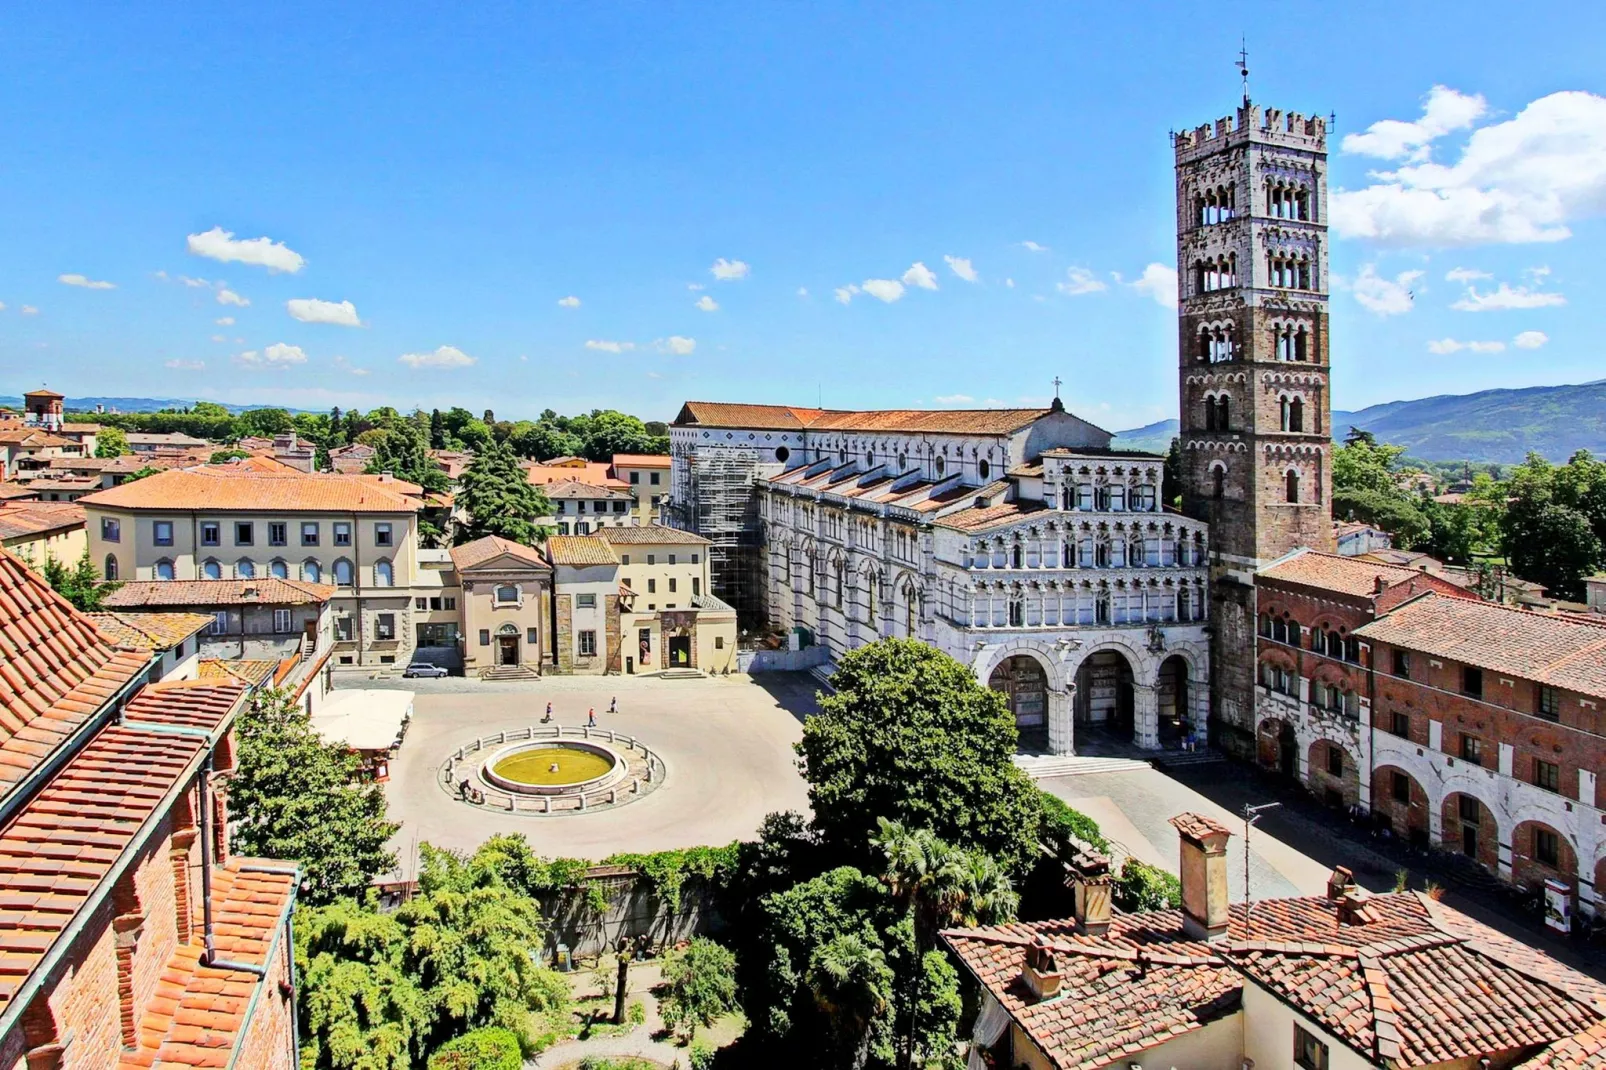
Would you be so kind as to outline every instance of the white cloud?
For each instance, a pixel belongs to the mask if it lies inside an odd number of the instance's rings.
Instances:
[[[936,275],[921,262],[916,261],[902,276],[902,282],[907,286],[929,290],[939,289]]]
[[[217,292],[216,299],[219,304],[241,307],[246,307],[251,304],[248,299],[225,287],[221,287]]]
[[[1448,338],[1428,342],[1427,347],[1430,352],[1437,355],[1447,355],[1464,350],[1476,353],[1497,353],[1505,350],[1507,344],[1502,341],[1460,341]]]
[[[1540,348],[1549,341],[1549,337],[1544,332],[1536,330],[1529,330],[1517,334],[1513,340],[1513,344],[1518,348],[1531,350]]]
[[[1376,264],[1363,265],[1360,273],[1351,285],[1355,298],[1363,307],[1377,315],[1386,316],[1408,313],[1412,308],[1414,300],[1411,284],[1425,273],[1420,270],[1411,270],[1400,273],[1391,280],[1376,274]]]
[[[886,303],[891,303],[897,301],[904,295],[905,289],[902,283],[895,280],[879,279],[868,279],[862,285],[862,291]]]
[[[799,287],[797,291],[797,296],[801,298],[807,298],[809,295],[809,290],[805,287]]]
[[[709,270],[717,281],[735,281],[746,277],[750,270],[750,265],[740,260],[727,260],[723,258],[718,258]]]
[[[1481,95],[1465,95],[1442,85],[1435,85],[1424,99],[1422,118],[1414,121],[1388,119],[1373,123],[1366,131],[1347,135],[1340,146],[1344,152],[1392,160],[1397,159],[1426,160],[1432,142],[1450,132],[1470,127],[1487,112],[1487,103]]]
[[[705,312],[713,312],[718,310],[720,306],[711,296],[705,294],[695,302],[695,307]]]
[[[971,260],[967,258],[945,255],[944,259],[954,274],[965,281],[974,283],[979,281],[978,275],[974,268]]]
[[[23,304],[19,310],[20,314],[24,316],[33,316],[39,314],[39,308],[28,304]]]
[[[206,365],[203,360],[186,360],[174,358],[164,362],[164,367],[169,369],[178,370],[187,370],[192,371],[205,369]]]
[[[180,275],[177,279],[185,286],[191,288],[209,288],[212,284],[207,279],[184,276]]]
[[[94,290],[108,290],[115,289],[116,285],[112,282],[100,280],[93,280],[81,274],[75,273],[67,273],[58,276],[58,282],[65,285]]]
[[[697,342],[692,338],[681,336],[671,336],[666,339],[659,340],[656,344],[660,350],[676,355],[689,355],[695,351]]]
[[[1489,279],[1493,277],[1489,272],[1458,267],[1446,273],[1445,277],[1446,281],[1458,283],[1468,283],[1479,280]]]
[[[456,368],[470,366],[478,362],[476,358],[453,346],[441,345],[435,351],[404,354],[397,358],[399,362],[414,368]]]
[[[1559,241],[1571,237],[1570,221],[1606,211],[1606,98],[1581,91],[1563,91],[1534,100],[1511,119],[1474,130],[1454,165],[1437,164],[1415,154],[1398,171],[1373,173],[1374,184],[1355,191],[1339,191],[1332,195],[1331,220],[1341,237],[1360,238],[1391,246],[1452,246]]]
[[[849,284],[846,286],[834,289],[835,299],[842,304],[846,304],[850,303],[853,297],[861,292],[859,287],[855,284]]]
[[[587,340],[584,344],[587,349],[612,353],[616,354],[635,349],[635,343],[626,341],[594,340]]]
[[[0,302],[0,311],[4,311],[7,307],[4,302]]]
[[[1534,290],[1526,286],[1513,287],[1503,281],[1494,291],[1480,292],[1473,286],[1468,286],[1465,296],[1451,305],[1452,309],[1473,312],[1496,310],[1528,309],[1566,305],[1566,298],[1561,293]]]
[[[305,364],[308,357],[301,347],[280,343],[274,343],[259,351],[252,350],[239,353],[234,359],[235,364],[245,367],[257,369],[284,369],[291,366]]]
[[[1006,288],[1015,288],[1015,281],[1011,278],[1005,278],[1005,284]]]
[[[1049,251],[1049,247],[1038,243],[1034,241],[1027,240],[1020,243],[1021,246],[1030,251],[1035,252],[1045,252]]]
[[[1083,268],[1073,267],[1068,269],[1068,280],[1057,283],[1056,287],[1060,292],[1073,296],[1095,293],[1107,290],[1107,284],[1094,276],[1092,272]]]
[[[294,319],[307,323],[318,323],[354,327],[363,326],[353,303],[349,301],[333,302],[316,299],[292,299],[287,302],[287,310]]]
[[[1552,269],[1548,266],[1542,265],[1525,269],[1524,274],[1537,284],[1542,283],[1544,279],[1552,273]]]
[[[210,336],[210,340],[215,343],[226,343],[228,340],[226,336],[221,334],[215,334]]]
[[[581,300],[576,296],[571,295],[558,299],[557,305],[564,308],[577,308],[581,306]]]
[[[336,368],[349,374],[356,376],[365,376],[370,374],[370,369],[352,365],[348,359],[342,355],[338,355],[333,358],[333,363]]]
[[[231,326],[235,324],[235,318],[231,316],[224,316],[218,318],[214,321],[216,325],[223,326]]]
[[[961,394],[955,394],[951,395],[937,396],[933,399],[935,404],[942,406],[954,406],[974,404],[975,400],[972,396]]]
[[[1177,275],[1174,267],[1155,262],[1147,265],[1139,277],[1130,284],[1137,291],[1148,295],[1157,303],[1163,307],[1175,309],[1178,301]]]
[[[687,290],[694,292],[699,292],[706,289],[706,285],[698,282],[687,283]]]
[[[305,264],[305,259],[281,242],[275,242],[266,237],[240,240],[235,239],[233,233],[225,231],[220,227],[214,227],[211,231],[187,236],[187,246],[190,253],[222,262],[236,262],[265,267],[272,272],[298,273]]]

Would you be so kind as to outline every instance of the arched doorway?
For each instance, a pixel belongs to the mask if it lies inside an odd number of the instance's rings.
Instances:
[[[1498,853],[1499,831],[1494,813],[1480,799],[1469,793],[1453,791],[1445,796],[1441,808],[1442,846],[1446,852],[1457,853],[1480,864],[1491,873],[1498,873]]]
[[[1047,728],[1048,675],[1046,669],[1035,657],[1025,654],[1017,654],[1001,660],[990,676],[987,686],[1004,694],[1022,737],[1022,746],[1047,744]]]
[[[1102,650],[1088,655],[1077,668],[1075,721],[1077,725],[1105,731],[1117,737],[1124,743],[1133,740],[1135,704],[1133,667],[1124,654],[1115,650]]]
[[[1408,772],[1395,766],[1382,766],[1373,771],[1371,783],[1373,816],[1380,829],[1386,829],[1394,836],[1422,848],[1429,848],[1428,796],[1421,784]]]
[[[1359,803],[1359,770],[1355,757],[1340,744],[1331,740],[1319,739],[1312,743],[1307,754],[1307,784],[1312,793],[1326,805],[1337,810],[1348,810]]]
[[[1286,777],[1293,778],[1298,774],[1298,741],[1293,725],[1279,718],[1267,718],[1260,722],[1257,731],[1257,755],[1259,763],[1263,768],[1273,770]]]
[[[516,666],[520,664],[519,636],[517,627],[510,623],[506,623],[498,629],[497,638],[496,664],[502,666]]]
[[[1162,662],[1158,677],[1159,731],[1162,747],[1178,747],[1188,736],[1191,730],[1190,710],[1192,698],[1189,667],[1185,657],[1173,654]]]
[[[1576,889],[1577,860],[1576,853],[1568,836],[1546,822],[1538,820],[1526,820],[1518,824],[1512,837],[1513,881],[1522,886],[1542,884],[1547,878],[1558,880]]]

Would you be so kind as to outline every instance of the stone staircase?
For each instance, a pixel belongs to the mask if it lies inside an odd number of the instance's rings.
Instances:
[[[489,667],[482,670],[478,674],[480,679],[488,681],[533,680],[541,679],[539,674],[525,665],[508,666],[499,665]]]
[[[830,680],[836,669],[834,662],[828,661],[809,670],[810,675],[817,681],[822,689],[828,693],[834,693],[835,689],[831,684]]]
[[[1151,768],[1151,763],[1143,760],[1115,757],[1041,754],[1017,754],[1014,758],[1015,764],[1034,779],[1045,779],[1054,777],[1130,771]]]
[[[1190,769],[1215,764],[1223,764],[1228,760],[1220,752],[1208,749],[1200,749],[1193,751],[1166,751],[1154,758],[1154,765],[1167,770],[1186,768]]]
[[[707,674],[698,669],[682,667],[663,670],[657,674],[658,679],[671,680],[707,679]]]

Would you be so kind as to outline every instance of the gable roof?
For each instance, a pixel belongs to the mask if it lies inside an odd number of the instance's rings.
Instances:
[[[208,615],[193,613],[122,612],[100,611],[86,614],[98,630],[118,646],[127,649],[154,651],[170,649],[212,624],[214,618]]]
[[[461,572],[481,567],[502,557],[511,557],[517,560],[518,567],[550,571],[550,566],[542,555],[540,550],[494,535],[487,535],[482,538],[450,548],[450,554],[454,567]]]
[[[1597,624],[1576,616],[1549,615],[1494,603],[1429,594],[1403,604],[1354,631],[1355,636],[1599,698],[1606,698],[1606,618]]]
[[[0,551],[0,797],[4,797],[45,759],[92,718],[108,700],[142,674],[151,661],[147,652],[116,649],[93,623],[8,552]]]
[[[1072,919],[946,931],[942,938],[1058,1069],[1085,1070],[1135,1056],[1239,1008],[1244,977],[1272,991],[1374,1062],[1412,1067],[1561,1042],[1606,1021],[1606,986],[1415,892],[1367,897],[1364,924],[1341,921],[1338,902],[1320,896],[1256,902],[1251,933],[1242,904],[1230,908],[1227,938],[1210,944],[1186,937],[1180,910],[1117,914],[1102,937],[1078,933]],[[1060,997],[1039,1001],[1021,978],[1027,947],[1037,940],[1053,952],[1064,979]]]
[[[1019,409],[931,410],[902,409],[886,410],[824,410],[789,406],[690,401],[685,403],[673,423],[677,426],[694,426],[742,429],[897,432],[910,433],[1009,434],[1021,430],[1054,410],[1047,408]]]
[[[82,506],[74,502],[14,501],[0,506],[0,539],[14,539],[84,526],[84,511]],[[34,490],[58,488],[59,483],[41,481],[35,484]]]
[[[578,566],[618,565],[619,559],[609,542],[597,535],[577,536],[556,535],[548,538],[546,545],[547,551],[554,565]]]
[[[295,605],[328,602],[338,590],[332,585],[269,577],[254,579],[143,581],[126,582],[105,596],[102,604],[108,608],[218,606],[250,604],[275,605]]]
[[[667,469],[671,467],[671,457],[667,455],[644,455],[615,453],[612,458],[612,464],[616,467],[639,468],[656,468]]]
[[[544,493],[548,499],[591,499],[614,500],[633,500],[632,495],[620,485],[616,486],[572,479],[559,478],[544,483]]]
[[[1302,585],[1357,598],[1370,599],[1379,593],[1377,580],[1382,579],[1385,590],[1415,581],[1415,593],[1428,590],[1475,599],[1476,595],[1442,578],[1420,570],[1308,549],[1300,549],[1260,569],[1256,578]]]
[[[309,474],[286,468],[281,472],[228,471],[227,466],[205,466],[165,471],[81,498],[83,504],[107,508],[160,510],[167,509],[206,512],[286,512],[413,513],[421,504],[404,491],[410,484],[332,473]]]

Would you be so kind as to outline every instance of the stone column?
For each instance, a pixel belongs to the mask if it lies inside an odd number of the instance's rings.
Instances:
[[[1159,721],[1158,706],[1158,688],[1154,683],[1133,683],[1134,704],[1134,741],[1139,748],[1152,750],[1159,749],[1160,745],[1158,726]]]
[[[1047,697],[1047,709],[1049,744],[1049,751],[1054,754],[1074,754],[1074,727],[1075,683],[1070,683],[1062,690],[1049,689]]]

